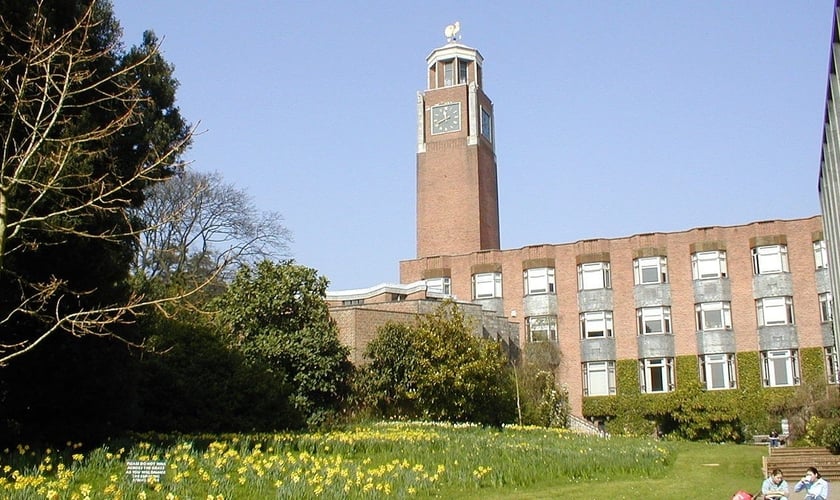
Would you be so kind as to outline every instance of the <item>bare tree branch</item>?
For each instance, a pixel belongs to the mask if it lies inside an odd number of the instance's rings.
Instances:
[[[115,326],[130,323],[145,309],[183,300],[215,281],[231,259],[228,253],[220,252],[194,287],[152,299],[135,293],[127,298],[93,298],[100,290],[72,282],[57,273],[27,273],[9,266],[10,259],[29,256],[45,248],[77,240],[94,240],[120,248],[135,245],[147,231],[155,232],[164,224],[175,224],[189,213],[186,206],[168,213],[152,225],[138,224],[136,210],[143,204],[143,190],[186,168],[181,156],[191,142],[194,133],[177,116],[168,123],[172,109],[163,109],[142,82],[152,68],[168,67],[160,55],[158,41],[148,37],[143,46],[124,53],[117,38],[91,44],[111,18],[98,17],[97,0],[92,0],[67,30],[52,25],[42,1],[38,1],[27,22],[14,24],[0,14],[0,43],[8,53],[0,55],[0,223],[0,277],[2,281],[0,317],[0,345],[0,366],[33,350],[58,331],[78,336],[92,335],[118,337]],[[160,133],[158,128],[182,124],[184,128]],[[36,331],[20,331],[17,324],[37,325]]]
[[[138,218],[145,222],[147,230],[142,233],[134,267],[134,273],[143,273],[149,279],[163,278],[184,273],[195,273],[221,257],[228,262],[239,265],[287,256],[290,233],[282,224],[282,218],[279,214],[260,212],[246,193],[223,181],[218,173],[208,174],[187,170],[165,182],[153,185],[146,191],[146,203],[135,211]]]

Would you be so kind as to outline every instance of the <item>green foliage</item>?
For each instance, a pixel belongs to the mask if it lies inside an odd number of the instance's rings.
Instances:
[[[417,389],[416,385],[418,353],[414,343],[414,331],[411,326],[401,323],[388,322],[378,329],[376,338],[368,344],[365,355],[371,361],[362,372],[360,390],[365,392],[369,404],[373,406],[375,414],[388,419],[409,419],[419,417],[420,413],[417,403]]]
[[[459,307],[453,301],[445,301],[435,312],[419,317],[415,325],[385,324],[378,332],[377,338],[369,344],[366,354],[371,362],[363,371],[361,387],[365,394],[365,399],[376,413],[385,417],[416,418],[454,422],[475,422],[492,425],[513,421],[514,407],[514,388],[506,358],[498,344],[472,336],[471,326]]]
[[[144,331],[151,335],[147,343],[152,353],[146,352],[140,360],[136,384],[139,392],[141,416],[132,428],[137,431],[178,432],[183,433],[253,431],[269,431],[303,426],[302,418],[290,404],[291,390],[282,373],[257,364],[249,364],[238,350],[232,350],[225,344],[213,325],[198,315],[173,317],[157,314],[143,318]]]
[[[821,439],[818,444],[830,448],[836,453],[840,450],[840,420],[836,419],[832,419],[826,423]]]
[[[559,364],[561,357],[556,344],[549,342],[534,342],[526,345],[523,351],[522,361],[518,378],[522,424],[549,427],[565,427],[570,412],[568,392],[565,388],[558,387],[553,368]]]
[[[4,347],[1,357],[37,344],[33,350],[0,370],[0,440],[40,439],[93,441],[130,424],[136,417],[136,376],[127,348],[104,337],[110,335],[129,341],[140,341],[141,335],[131,324],[131,314],[116,318],[89,312],[108,307],[118,309],[130,300],[129,269],[133,255],[136,227],[127,210],[143,202],[143,188],[168,176],[189,142],[188,126],[175,105],[176,82],[170,66],[156,50],[156,39],[149,33],[140,45],[125,51],[110,2],[96,2],[90,18],[85,18],[86,8],[94,2],[47,0],[37,2],[1,0],[0,46],[0,128],[4,136],[0,181],[0,342]],[[60,320],[81,312],[82,321],[73,324]],[[49,332],[47,340],[35,342]]]
[[[716,442],[727,441],[741,441],[754,434],[766,434],[772,429],[778,429],[780,418],[796,419],[799,414],[811,411],[826,399],[824,362],[821,348],[801,349],[802,383],[797,387],[763,388],[761,378],[760,355],[757,351],[737,353],[738,389],[707,392],[700,383],[697,356],[681,356],[676,358],[675,375],[678,386],[674,392],[663,394],[640,394],[637,360],[620,360],[616,366],[618,395],[583,398],[583,416],[606,420],[608,432],[620,434],[643,435],[659,431],[675,437]]]
[[[338,328],[330,317],[325,297],[328,281],[315,271],[288,260],[275,263],[264,261],[253,267],[246,266],[241,268],[224,295],[215,300],[220,320],[232,345],[240,349],[251,363],[270,367],[293,388],[292,402],[295,408],[304,415],[309,424],[319,424],[331,418],[341,406],[348,393],[352,366],[347,359],[349,351],[338,339]]]

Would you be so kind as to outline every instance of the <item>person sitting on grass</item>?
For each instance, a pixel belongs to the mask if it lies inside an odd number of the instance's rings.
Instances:
[[[815,467],[808,467],[805,475],[801,480],[797,482],[794,488],[795,493],[805,489],[806,491],[806,495],[803,500],[828,500],[828,482],[822,478],[818,471]]]
[[[777,468],[762,482],[761,493],[765,499],[787,500],[789,493],[789,487],[787,482],[783,478],[783,472]]]

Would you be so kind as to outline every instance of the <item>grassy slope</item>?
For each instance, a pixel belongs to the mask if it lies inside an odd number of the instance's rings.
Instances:
[[[677,455],[674,463],[661,478],[646,478],[605,482],[569,483],[554,483],[547,481],[524,490],[498,489],[467,492],[446,491],[441,493],[440,498],[479,499],[554,499],[558,498],[587,499],[641,499],[692,498],[729,499],[740,488],[755,494],[760,488],[762,479],[761,457],[767,451],[765,447],[759,446],[725,444],[719,445],[686,442],[676,443]],[[789,477],[799,477],[792,470]]]

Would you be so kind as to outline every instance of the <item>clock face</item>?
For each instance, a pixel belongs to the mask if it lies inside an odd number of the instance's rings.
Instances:
[[[431,128],[432,134],[439,134],[457,131],[461,129],[460,116],[460,103],[451,103],[433,106],[431,109]]]

